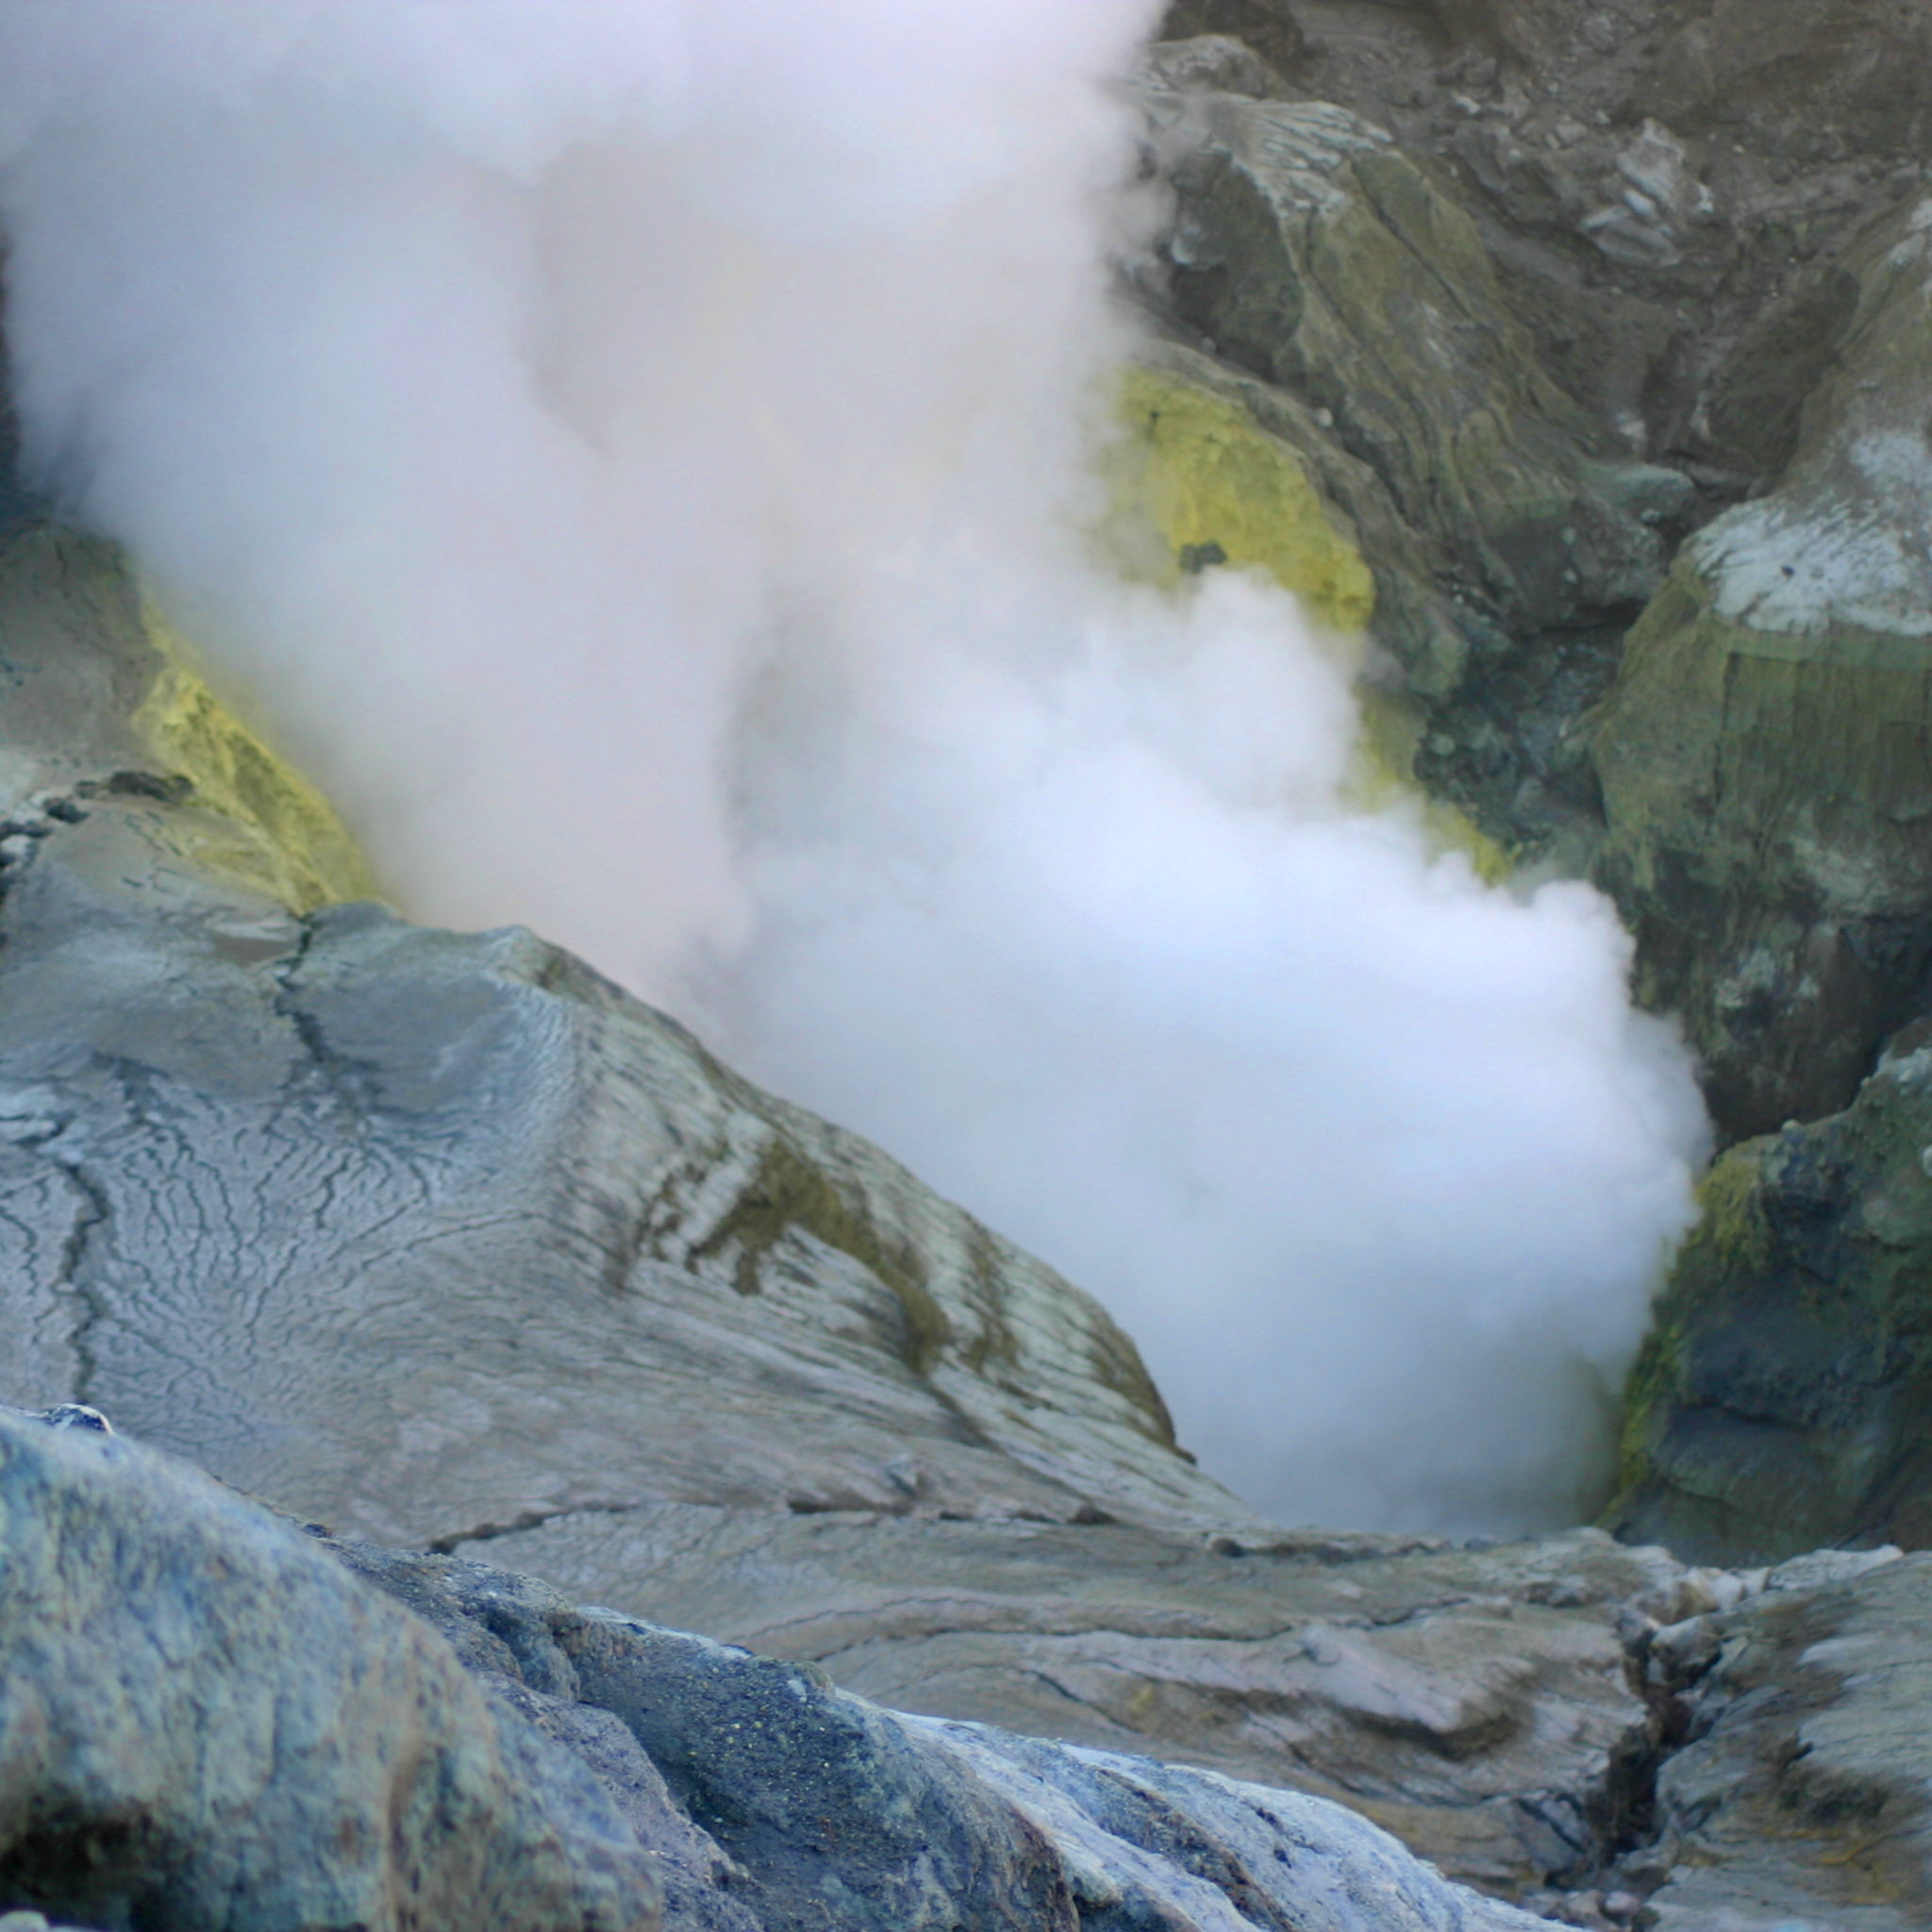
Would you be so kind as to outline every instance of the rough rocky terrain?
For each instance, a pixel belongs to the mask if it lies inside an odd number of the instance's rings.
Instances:
[[[1124,387],[1120,502],[1166,571],[1263,567],[1341,630],[1369,629],[1374,766],[1421,777],[1485,862],[1593,872],[1634,925],[1644,997],[1684,1014],[1726,1141],[1635,1385],[1614,1529],[1476,1549],[1268,1526],[1189,1464],[1130,1343],[1092,1302],[857,1140],[741,1082],[682,1030],[528,934],[431,934],[388,915],[329,808],[215,700],[110,548],[44,525],[9,481],[0,519],[0,1402],[74,1401],[350,1541],[306,1539],[137,1449],[0,1424],[0,1633],[65,1683],[116,1685],[120,1644],[198,1643],[128,1606],[192,1600],[262,1683],[339,1675],[361,1741],[329,1764],[350,1813],[459,1760],[464,1818],[362,1846],[367,1923],[533,1855],[552,1876],[496,1918],[593,1893],[644,1924],[655,1869],[673,1926],[923,1925],[1500,1927],[1524,1921],[1450,1890],[1310,1795],[1341,1798],[1457,1876],[1578,1925],[1875,1932],[1932,1924],[1925,1848],[1926,1563],[1802,1555],[1823,1543],[1929,1541],[1927,999],[1932,600],[1926,151],[1932,24],[1891,0],[1182,0],[1137,87],[1171,218],[1126,279],[1159,328]],[[102,1926],[308,1924],[235,1905],[247,1846],[196,1834],[253,1804],[298,1824],[324,1789],[253,1742],[157,1768],[122,1748],[164,1686],[139,1680],[0,1731],[1,1864],[20,1901]],[[269,1579],[314,1609],[315,1655],[232,1605]],[[47,1879],[74,1805],[95,1806],[85,1890]],[[99,1573],[118,1483],[150,1501]],[[382,1671],[442,1685],[431,1724]],[[350,1882],[292,1854],[263,1883]],[[341,1562],[427,1620],[398,1623]],[[255,1554],[202,1586],[224,1538]]]
[[[857,1932],[1068,1932],[1097,1926],[1160,1932],[1510,1932],[1529,1918],[1448,1884],[1342,1807],[1151,1762],[893,1715],[834,1687],[823,1674],[599,1610],[579,1610],[542,1586],[472,1563],[317,1541],[187,1469],[112,1435],[13,1415],[0,1423],[0,1905],[154,1932],[501,1926],[511,1932],[768,1932],[833,1924]]]
[[[351,1560],[423,1607],[432,1576],[563,1617],[562,1599],[478,1574],[465,1559],[507,1560],[628,1617],[703,1630],[935,1721],[972,1721],[1344,1801],[1461,1878],[1594,1925],[1675,1869],[1647,1857],[1676,1722],[1644,1676],[1643,1634],[1740,1598],[1748,1584],[1590,1532],[1483,1549],[1268,1527],[1188,1464],[1128,1344],[1084,1296],[932,1196],[874,1151],[735,1080],[678,1029],[525,934],[469,939],[411,929],[375,907],[294,908],[358,883],[340,831],[170,655],[109,549],[34,527],[0,554],[13,710],[14,849],[0,899],[0,1021],[10,1397],[82,1399],[276,1503],[344,1532],[450,1553],[406,1560],[358,1543]],[[1040,1749],[921,1728],[1038,1810]]]
[[[1926,1011],[1932,961],[1931,457],[1922,429],[1931,380],[1925,142],[1932,21],[1912,6],[1639,0],[1389,6],[1319,0],[1187,0],[1143,75],[1151,162],[1172,186],[1173,217],[1134,286],[1172,339],[1149,357],[1159,378],[1210,398],[1307,483],[1324,526],[1370,568],[1385,702],[1381,747],[1519,859],[1591,874],[1615,896],[1639,941],[1639,995],[1685,1023],[1722,1141],[1785,1134],[1760,1205],[1790,1238],[1740,1246],[1721,1218],[1685,1254],[1635,1395],[1620,1522],[1698,1553],[1766,1557],[1818,1540],[1922,1535],[1924,1277],[1897,1182],[1924,1143],[1867,1081]],[[1264,564],[1322,608],[1341,567],[1316,546],[1258,545],[1212,488],[1168,524],[1182,560]],[[1712,1202],[1734,1200],[1742,1168],[1726,1168]]]
[[[290,1926],[497,1924],[577,1931],[758,1932],[814,1926],[1152,1932],[1496,1932],[1541,1922],[1444,1882],[1352,1808],[1228,1774],[1123,1754],[1123,1740],[1041,1742],[987,1724],[900,1715],[852,1693],[810,1661],[765,1657],[606,1608],[579,1608],[552,1587],[457,1556],[408,1554],[306,1529],[107,1429],[97,1411],[70,1407],[40,1417],[0,1412],[0,1901],[10,1932],[65,1914],[75,1924],[178,1932]],[[1645,1582],[1649,1607],[1624,1606],[1618,1641],[1652,1719],[1653,1748],[1629,1763],[1623,1854],[1582,1888],[1536,1899],[1570,1925],[1907,1932],[1925,1910],[1925,1558],[1827,1554],[1753,1576],[1690,1572],[1584,1537],[1546,1545],[1530,1600],[1560,1617],[1607,1586]],[[1374,1642],[1346,1609],[1308,1628],[1300,1655],[1342,1676],[1392,1731],[1447,1736],[1424,1677],[1370,1662]],[[1292,1554],[1339,1599],[1370,1604],[1398,1552],[1307,1546]],[[1435,1553],[1438,1587],[1525,1580],[1521,1553]],[[1094,1571],[1062,1562],[1092,1594]],[[1565,1822],[1543,1793],[1546,1830]]]

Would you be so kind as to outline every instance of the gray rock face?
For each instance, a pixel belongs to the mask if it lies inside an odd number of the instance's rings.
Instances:
[[[1306,1794],[1085,1744],[1039,1741],[985,1724],[901,1715],[832,1685],[824,1670],[572,1603],[551,1587],[455,1556],[418,1556],[308,1534],[122,1437],[0,1415],[0,1903],[90,1924],[172,1927],[654,1927],[659,1889],[667,1932],[1510,1932],[1544,1922],[1447,1884],[1361,1816]],[[1523,1656],[1540,1647],[1533,1618],[1641,1579],[1652,1586],[1620,1613],[1633,1679],[1660,1731],[1640,1794],[1654,1802],[1587,1891],[1543,1898],[1563,1924],[1908,1932],[1932,1909],[1924,1748],[1929,1558],[1825,1552],[1747,1576],[1683,1571],[1585,1536],[1510,1552],[1399,1551],[1366,1539],[1212,1561],[1274,1564],[1250,1590],[1256,1613],[1295,1585],[1367,1608],[1303,1628],[1302,1655],[1317,1668],[1349,1672],[1391,1730],[1429,1728],[1417,1683],[1362,1668],[1375,1645],[1388,1573],[1405,1561],[1432,1564],[1442,1613],[1504,1607],[1454,1594],[1485,1584],[1515,1587]],[[1020,1551],[1016,1594],[1085,1580],[1061,1553]],[[1116,1531],[1006,1527],[1050,1544]],[[1433,1713],[1439,1756],[1454,1757],[1441,1708]],[[358,1807],[391,1825],[353,1829]]]
[[[1659,1843],[1642,1857],[1670,1875],[1648,1902],[1654,1932],[1785,1932],[1797,1925],[1827,1932],[1915,1932],[1932,1920],[1932,1816],[1925,1740],[1932,1719],[1932,1558],[1882,1552],[1856,1557],[1831,1553],[1772,1572],[1767,1590],[1740,1607],[1656,1635],[1653,1676],[1676,1702],[1676,1719],[1690,1740],[1665,1766],[1658,1783]]]
[[[102,1926],[142,1925],[161,1932],[255,1932],[261,1927],[366,1928],[371,1932],[482,1924],[531,1932],[647,1932],[659,1924],[656,1877],[602,1789],[578,1762],[490,1704],[426,1628],[362,1590],[306,1539],[196,1475],[101,1432],[0,1415],[0,1904],[31,1906]]]
[[[1369,1823],[1324,1802],[1147,1762],[894,1715],[832,1687],[821,1673],[568,1603],[541,1586],[468,1562],[318,1542],[193,1473],[120,1438],[0,1416],[0,1903],[162,1932],[385,1932],[482,1925],[518,1932],[656,1932],[660,1885],[676,1932],[792,1932],[832,1924],[855,1932],[1073,1932],[1101,1924],[1130,1932],[1511,1932],[1535,1921],[1447,1884]]]
[[[1720,1124],[1732,1136],[1761,1133],[1845,1106],[1885,1035],[1917,1013],[1932,955],[1932,774],[1923,750],[1929,723],[1924,672],[1932,642],[1932,569],[1924,541],[1932,508],[1932,454],[1919,426],[1932,404],[1932,196],[1880,225],[1833,264],[1846,304],[1830,373],[1805,400],[1796,446],[1774,491],[1725,513],[1687,544],[1670,586],[1633,633],[1617,684],[1591,726],[1609,828],[1599,869],[1641,938],[1648,999],[1684,1012]]]
[[[1348,1811],[1298,1794],[1125,1756],[1027,1740],[987,1727],[901,1716],[833,1687],[823,1672],[599,1610],[577,1610],[548,1588],[458,1558],[419,1558],[343,1544],[344,1560],[436,1624],[473,1665],[511,1676],[571,1709],[614,1713],[661,1773],[665,1789],[715,1850],[708,1890],[688,1894],[688,1911],[712,1911],[721,1897],[760,1932],[822,1924],[943,1932],[962,1924],[994,1932],[1057,1932],[1099,1925],[1149,1932],[1508,1932],[1539,1922],[1444,1883],[1383,1833]]]
[[[1456,1877],[1509,1897],[1536,1891],[1555,1878],[1586,1883],[1626,1834],[1654,1740],[1649,1707],[1631,1688],[1618,1621],[1630,1608],[1670,1616],[1685,1574],[1663,1552],[1622,1549],[1599,1530],[1477,1551],[1420,1540],[1279,1533],[1255,1546],[1116,1526],[966,1523],[847,1515],[791,1518],[669,1506],[622,1518],[571,1516],[461,1552],[541,1573],[571,1592],[823,1668],[842,1685],[898,1708],[985,1722],[1116,1752],[1151,1752],[1233,1776],[1344,1800]]]

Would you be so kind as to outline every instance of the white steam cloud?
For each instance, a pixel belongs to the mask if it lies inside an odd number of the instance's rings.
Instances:
[[[1206,1463],[1258,1503],[1299,1520],[1499,1529],[1565,1520],[1601,1473],[1605,1420],[1663,1249],[1684,1225],[1701,1119],[1683,1056],[1625,1000],[1626,944],[1605,903],[1579,886],[1493,891],[1399,810],[1366,816],[1341,800],[1355,720],[1346,667],[1273,587],[1221,572],[1178,597],[1122,583],[1091,555],[1096,399],[1124,340],[1104,268],[1134,149],[1128,116],[1105,87],[1153,22],[1150,0],[13,0],[0,21],[0,166],[18,395],[32,461],[87,517],[131,542],[190,625],[347,808],[408,910],[458,925],[525,920],[704,1027],[751,1072],[872,1135],[1106,1299],[1132,1329]]]

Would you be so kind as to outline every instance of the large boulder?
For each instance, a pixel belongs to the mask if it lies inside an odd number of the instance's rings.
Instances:
[[[1631,635],[1622,672],[1591,731],[1609,826],[1599,870],[1637,931],[1644,997],[1684,1014],[1720,1126],[1734,1139],[1836,1110],[1849,1100],[1882,1039],[1916,1010],[1932,953],[1932,763],[1924,753],[1932,717],[1932,570],[1924,537],[1932,517],[1932,454],[1923,425],[1932,411],[1932,199],[1879,225],[1838,265],[1849,305],[1835,358],[1804,406],[1795,451],[1774,491],[1722,516],[1686,545],[1669,584]]]
[[[428,1927],[486,1924],[508,1932],[657,1932],[660,1892],[652,1865],[589,1770],[487,1698],[441,1641],[417,1619],[364,1589],[302,1534],[188,1470],[108,1434],[0,1414],[0,1907],[31,1906],[102,1926],[184,1932],[427,1932]]]

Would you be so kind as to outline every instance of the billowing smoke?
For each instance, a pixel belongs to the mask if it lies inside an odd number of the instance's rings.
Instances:
[[[1581,886],[1491,891],[1407,816],[1342,804],[1355,720],[1345,653],[1314,638],[1280,591],[1223,571],[1176,595],[1124,582],[1100,557],[1094,455],[1126,325],[1108,305],[1106,258],[1133,226],[1130,115],[1108,88],[1152,21],[1148,0],[11,0],[0,23],[0,160],[17,384],[31,461],[80,514],[131,541],[180,617],[346,808],[408,910],[459,925],[525,920],[701,1025],[749,1071],[870,1134],[1108,1300],[1135,1332],[1203,1459],[1257,1501],[1297,1519],[1497,1528],[1563,1519],[1600,1473],[1606,1419],[1663,1249],[1683,1226],[1701,1120],[1682,1055],[1625,1001],[1626,945],[1605,904]]]

